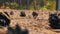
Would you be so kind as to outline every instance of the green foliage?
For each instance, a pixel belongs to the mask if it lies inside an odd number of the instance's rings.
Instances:
[[[42,9],[47,10],[45,9],[50,10],[55,10],[56,8],[56,0],[46,0],[46,4],[44,5]]]
[[[55,9],[56,7],[56,1],[54,0],[50,0],[46,2],[46,8],[49,10]]]
[[[23,9],[21,10],[26,10],[26,6],[25,6],[21,8]]]
[[[30,5],[30,10],[34,10],[34,6],[32,5]]]
[[[11,3],[12,9],[18,9],[19,8],[19,4],[15,2],[13,3],[14,2]]]

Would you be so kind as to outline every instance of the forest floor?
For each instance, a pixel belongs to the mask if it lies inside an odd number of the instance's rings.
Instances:
[[[43,20],[42,18],[41,20],[37,20],[33,18],[29,18],[29,17],[20,17],[18,15],[16,16],[17,12],[15,12],[16,14],[15,14],[15,17],[13,17],[13,15],[11,15],[11,16],[13,20],[11,20],[11,24],[10,25],[11,27],[14,28],[15,24],[18,23],[19,25],[22,29],[27,28],[29,32],[29,34],[59,34],[56,31],[51,30],[50,26],[49,26],[49,23],[48,20]],[[0,34],[6,34],[7,33],[7,30],[6,27],[4,27],[0,29]],[[44,18],[47,14],[46,15],[43,15]],[[47,16],[46,18],[48,18]],[[28,15],[28,14],[26,13]],[[15,18],[15,17],[17,17]],[[19,14],[19,13],[18,13]],[[41,17],[42,17],[42,16]]]

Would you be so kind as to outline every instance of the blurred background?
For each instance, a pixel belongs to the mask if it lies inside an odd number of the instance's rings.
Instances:
[[[27,10],[35,10],[33,9],[41,10],[39,9],[46,10],[55,10],[56,8],[56,0],[0,0],[0,8],[3,9],[14,9]]]

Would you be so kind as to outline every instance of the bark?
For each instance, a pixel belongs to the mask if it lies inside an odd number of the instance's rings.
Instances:
[[[36,10],[36,0],[34,0],[34,10]]]
[[[26,7],[28,11],[29,9],[29,0],[27,0],[27,6]]]

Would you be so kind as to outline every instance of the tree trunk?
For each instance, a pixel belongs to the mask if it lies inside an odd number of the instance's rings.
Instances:
[[[22,0],[20,0],[19,4],[20,8],[21,10],[22,8]]]
[[[15,0],[14,1],[15,3]]]
[[[28,11],[29,9],[29,0],[27,0],[27,6],[26,7]]]
[[[36,10],[36,0],[34,0],[34,10]]]

